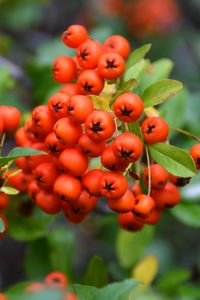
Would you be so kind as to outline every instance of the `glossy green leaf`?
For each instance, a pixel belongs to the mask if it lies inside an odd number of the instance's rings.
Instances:
[[[146,88],[144,92],[142,97],[144,104],[145,108],[155,106],[166,101],[176,95],[183,87],[182,83],[176,80],[166,79],[162,80],[161,80],[153,84]]]
[[[142,134],[140,128],[140,127],[138,122],[131,122],[133,123],[128,123],[128,127],[130,132],[135,134],[141,138],[142,140],[143,138]]]
[[[61,227],[57,228],[54,228],[50,233],[47,238],[47,242],[50,250],[50,261],[53,269],[56,270],[66,273],[69,277],[71,275],[72,267],[72,262],[74,254],[75,248],[75,237],[73,231],[72,231],[65,227]]]
[[[143,254],[145,249],[150,242],[152,238],[154,233],[154,229],[153,227],[149,227],[147,226],[140,232],[131,233],[123,230],[120,230],[116,241],[116,252],[120,265],[125,268],[131,268]]]
[[[1,191],[8,195],[16,195],[20,193],[20,191],[12,187],[6,186],[4,186],[0,188],[0,192]]]
[[[24,156],[29,156],[43,154],[43,155],[47,154],[46,152],[37,150],[31,148],[25,147],[16,147],[11,150],[6,157],[0,157],[0,166],[2,166],[6,164],[11,161],[15,160],[17,158]]]
[[[137,81],[134,79],[129,79],[129,80],[125,82],[120,86],[119,87],[114,97],[115,97],[115,98],[124,93],[129,91],[133,86],[137,85]]]
[[[173,68],[173,62],[169,59],[163,58],[165,59],[160,59],[152,63],[148,68],[146,72],[142,78],[141,77],[140,86],[140,91],[143,92],[147,87],[160,80],[168,78]]]
[[[131,79],[135,79],[137,81],[140,79],[148,64],[148,61],[144,59],[143,59],[136,64],[131,67],[125,72],[124,77],[124,81],[126,82],[130,80]]]
[[[83,284],[92,286],[99,287],[99,288],[105,286],[108,282],[108,274],[107,267],[104,261],[101,257],[97,256],[94,256],[89,263],[87,270],[83,278]]]
[[[139,62],[140,60],[144,58],[147,53],[148,53],[151,48],[151,44],[146,44],[138,48],[133,51],[132,52],[129,56],[129,57],[126,63],[126,67],[127,69]]]
[[[189,154],[184,150],[183,150],[171,145],[163,143],[159,143],[149,146],[150,153],[152,158],[159,164],[165,168],[169,173],[171,173],[176,176],[187,177],[191,177],[195,175],[196,175],[196,170],[194,162]]]
[[[200,217],[199,219],[200,213],[200,205],[195,203],[191,203],[187,202],[188,203],[182,202],[171,210],[170,211],[171,214],[181,222],[186,225],[193,227],[198,228],[200,227]]]
[[[91,286],[82,285],[78,284],[74,284],[76,285],[73,285],[75,292],[78,298],[78,300],[94,300],[95,295],[98,293],[99,289],[95,287]]]
[[[5,225],[1,217],[0,218],[0,233],[3,233],[5,230]]]

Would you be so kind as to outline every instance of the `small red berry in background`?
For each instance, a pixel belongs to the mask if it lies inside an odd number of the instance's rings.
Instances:
[[[150,118],[145,119],[141,125],[141,129],[144,137],[145,142],[148,144],[152,144],[165,141],[167,138],[169,131],[169,127],[167,123],[162,118],[158,117],[148,117]]]
[[[190,150],[190,154],[194,161],[196,165],[196,167],[199,171],[200,167],[200,144],[198,143],[199,144],[195,144]]]
[[[163,187],[164,188],[158,190],[154,189],[152,190],[151,195],[155,201],[156,207],[156,208],[161,209],[170,208],[176,205],[180,202],[180,193],[177,187],[173,184],[169,182]]]
[[[60,83],[67,83],[71,81],[75,78],[76,72],[76,65],[72,58],[71,58],[67,56],[60,56],[54,61],[53,70],[53,74],[54,80]]]
[[[168,174],[166,170],[161,166],[158,164],[152,164],[150,165],[151,181],[151,187],[157,189],[163,188],[164,186],[167,182],[168,178]],[[148,186],[148,180],[149,182],[148,175],[148,167],[146,167],[143,172],[142,178],[144,183]]]
[[[0,132],[4,131],[9,132],[15,130],[18,126],[20,122],[21,116],[20,111],[16,108],[12,106],[0,106]]]
[[[131,212],[125,212],[127,213],[122,213],[118,214],[118,220],[119,226],[123,229],[127,230],[128,231],[138,231],[140,230],[144,227],[144,223]]]
[[[133,210],[134,214],[139,217],[144,218],[148,217],[151,213],[155,206],[155,202],[153,198],[149,196],[144,194],[141,194],[136,197],[136,203]]]
[[[52,288],[66,288],[67,284],[68,284],[68,280],[65,274],[60,272],[54,272],[50,273],[46,276],[44,281],[46,285]]]
[[[127,39],[126,40],[123,36],[117,35],[112,35],[114,36],[110,36],[104,43],[104,47],[105,51],[110,52],[118,53],[120,55],[125,59],[127,58],[130,53],[131,49],[130,45]]]

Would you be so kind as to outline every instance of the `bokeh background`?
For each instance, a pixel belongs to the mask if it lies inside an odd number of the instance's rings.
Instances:
[[[110,34],[121,34],[128,38],[133,49],[145,43],[152,43],[152,49],[149,56],[153,61],[163,58],[169,58],[175,62],[171,77],[184,83],[184,91],[171,102],[166,103],[161,110],[162,115],[168,120],[171,125],[189,130],[200,137],[200,1],[196,0],[105,0],[99,1],[83,0],[0,0],[0,105],[4,104],[17,106],[22,111],[24,119],[34,106],[46,102],[49,96],[58,91],[58,85],[52,79],[52,62],[59,54],[72,54],[61,42],[60,35],[68,25],[75,23],[83,24],[89,29],[91,36],[103,42]],[[79,281],[93,255],[99,255],[104,258],[108,266],[110,280],[119,280],[125,278],[130,270],[130,265],[125,267],[117,262],[120,238],[118,229],[112,216],[108,216],[97,213],[82,226],[73,226],[65,225],[65,221],[61,219],[56,220],[46,228],[50,218],[38,215],[28,223],[27,218],[30,209],[25,203],[19,219],[10,212],[10,236],[0,241],[0,289],[5,289],[16,283],[26,279],[36,280],[55,268],[65,269],[75,281]],[[182,189],[182,204],[165,215],[161,222],[154,228],[141,233],[141,237],[131,245],[127,237],[123,237],[123,243],[132,249],[132,265],[145,255],[153,253],[159,258],[159,268],[157,277],[151,288],[151,293],[155,293],[152,299],[163,299],[164,295],[170,299],[200,299],[200,241],[199,237],[200,219],[200,194],[199,175],[191,181],[191,185]],[[172,135],[173,143],[188,150],[194,142],[182,136]],[[7,148],[12,146],[12,140],[8,143]],[[31,238],[29,231],[33,233]]]

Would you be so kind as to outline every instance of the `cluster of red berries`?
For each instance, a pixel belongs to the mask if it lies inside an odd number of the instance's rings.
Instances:
[[[62,292],[63,292],[63,300],[78,300],[78,299],[75,293],[68,291],[67,292],[68,284],[68,279],[66,275],[64,273],[55,271],[50,273],[44,278],[44,282],[36,282],[32,283],[27,286],[26,287],[24,291],[27,294],[36,294],[45,290],[50,289],[58,290]],[[8,300],[8,298],[5,294],[1,293],[0,294],[0,300]]]
[[[101,110],[96,108],[90,95],[98,94],[102,91],[105,79],[116,79],[120,77],[124,69],[124,60],[130,52],[130,45],[125,38],[117,35],[109,37],[103,45],[97,41],[90,39],[85,28],[80,25],[72,25],[62,35],[63,42],[69,47],[78,48],[75,58],[65,56],[59,57],[55,60],[53,70],[54,79],[64,84],[59,91],[50,98],[47,105],[40,105],[33,110],[32,117],[16,132],[15,137],[17,144],[48,152],[48,155],[40,155],[18,158],[15,162],[18,168],[23,169],[23,172],[9,178],[8,183],[21,191],[26,191],[37,205],[48,214],[56,214],[62,210],[69,221],[79,224],[93,210],[101,197],[106,198],[108,206],[117,213],[120,226],[129,230],[139,230],[146,224],[154,224],[158,222],[162,211],[179,203],[180,199],[180,194],[176,186],[187,182],[181,179],[168,174],[164,168],[157,164],[151,164],[144,171],[141,177],[142,181],[147,185],[151,182],[152,191],[145,195],[139,184],[135,183],[129,186],[128,179],[130,166],[142,159],[143,150],[146,145],[165,141],[168,137],[169,127],[165,120],[159,117],[142,117],[144,107],[142,99],[137,95],[131,92],[125,92],[116,97],[110,111]],[[128,123],[139,121],[141,132],[141,137],[128,131]],[[100,157],[101,168],[90,169],[90,160]],[[200,151],[192,150],[191,154],[199,165]],[[120,131],[123,123],[127,131]],[[70,82],[77,78],[76,82]]]
[[[3,143],[4,137],[3,139],[3,135],[14,131],[18,126],[20,122],[21,116],[19,111],[17,108],[10,106],[0,106],[0,132],[2,139],[0,150],[2,152]],[[9,196],[2,192],[0,192],[0,217],[2,221],[4,224],[5,229],[3,233],[0,232],[0,238],[4,236],[6,232],[8,225],[7,221],[4,215],[2,215],[2,214],[8,206],[9,204]]]

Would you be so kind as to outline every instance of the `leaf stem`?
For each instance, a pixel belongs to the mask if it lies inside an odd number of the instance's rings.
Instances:
[[[1,138],[0,145],[0,157],[2,155],[2,151],[5,140],[6,136],[6,133],[3,133]]]
[[[185,130],[178,128],[176,128],[170,127],[171,130],[176,131],[180,133],[190,137],[194,139],[199,143],[200,143],[200,138],[197,136]]]
[[[147,160],[148,174],[148,196],[150,196],[151,192],[151,176],[150,161],[150,157],[149,153],[148,148],[149,147],[145,146],[146,156]]]

